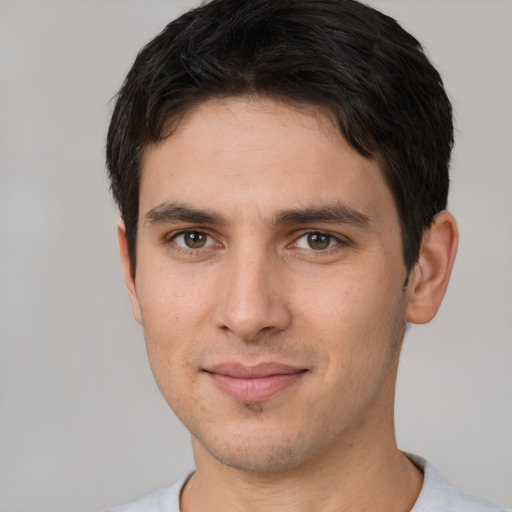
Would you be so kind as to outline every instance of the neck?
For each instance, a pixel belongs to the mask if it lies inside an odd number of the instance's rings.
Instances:
[[[189,481],[183,492],[181,506],[182,512],[218,512],[228,510],[235,512],[278,512],[312,512],[320,510],[324,512],[373,512],[377,509],[404,512],[410,511],[421,489],[422,475],[410,461],[397,450],[387,456],[381,455],[361,460],[346,460],[343,464],[309,467],[307,472],[298,468],[277,474],[257,474],[224,467],[215,472],[198,470]]]

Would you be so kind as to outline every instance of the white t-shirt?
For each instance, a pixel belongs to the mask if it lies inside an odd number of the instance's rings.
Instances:
[[[507,512],[505,509],[481,499],[465,494],[446,483],[427,461],[420,457],[408,454],[407,456],[424,472],[424,480],[422,488],[417,500],[410,512]],[[157,490],[129,504],[112,509],[106,512],[180,512],[179,501],[181,489],[190,475],[186,475],[169,488]]]

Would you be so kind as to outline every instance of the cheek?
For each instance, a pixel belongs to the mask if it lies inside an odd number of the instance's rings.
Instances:
[[[172,316],[165,318],[166,326],[161,322],[154,322],[147,318],[144,319],[144,333],[148,360],[156,383],[161,393],[171,408],[176,412],[194,407],[192,391],[198,378],[197,369],[190,364],[197,349],[197,337],[177,323],[172,321]]]
[[[388,363],[394,355],[401,342],[405,321],[405,311],[402,288],[398,286],[399,281],[384,273],[369,274],[361,272],[344,275],[330,281],[327,292],[310,295],[309,300],[302,304],[303,329],[313,328],[318,337],[317,341],[322,344],[333,374],[345,374],[358,381],[360,376],[375,373],[379,366]]]
[[[389,307],[390,301],[390,283],[379,283],[365,272],[345,272],[341,271],[320,282],[307,283],[301,291],[294,293],[295,297],[302,297],[301,314],[309,322],[313,322],[321,331],[332,330],[332,334],[339,333],[339,338],[372,328],[380,320],[386,317],[386,311]]]
[[[186,286],[181,280],[168,277],[159,269],[154,272],[137,274],[138,284],[137,291],[142,312],[142,321],[148,357],[156,382],[166,398],[169,396],[168,389],[178,387],[183,380],[179,378],[186,373],[189,378],[196,378],[190,363],[194,360],[193,355],[197,349],[198,343],[201,338],[201,329],[204,324],[204,318],[208,316],[208,303],[203,296],[201,300],[195,287]]]
[[[200,324],[208,309],[209,300],[205,292],[209,287],[203,276],[196,273],[192,276],[184,272],[175,271],[170,265],[146,265],[146,266],[137,276],[137,291],[142,311],[144,329],[155,333],[159,333],[166,338],[173,338],[179,335],[181,330],[192,332]]]

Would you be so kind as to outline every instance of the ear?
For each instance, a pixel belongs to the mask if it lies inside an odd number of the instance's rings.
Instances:
[[[419,324],[427,323],[435,317],[446,291],[457,251],[458,241],[458,231],[456,222],[453,216],[445,210],[436,215],[430,228],[424,234],[418,260],[410,274],[408,286],[406,313],[406,321]]]
[[[129,256],[128,245],[125,226],[123,221],[120,220],[117,227],[117,234],[122,270],[125,283],[131,303],[134,316],[138,323],[142,325],[142,317],[140,303],[137,295],[135,277]]]

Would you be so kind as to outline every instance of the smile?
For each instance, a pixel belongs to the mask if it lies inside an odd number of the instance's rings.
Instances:
[[[268,399],[277,393],[294,384],[305,374],[307,370],[275,363],[265,363],[254,366],[249,366],[233,363],[229,363],[215,366],[205,371],[220,390],[228,394],[235,400],[241,402],[260,402]]]

